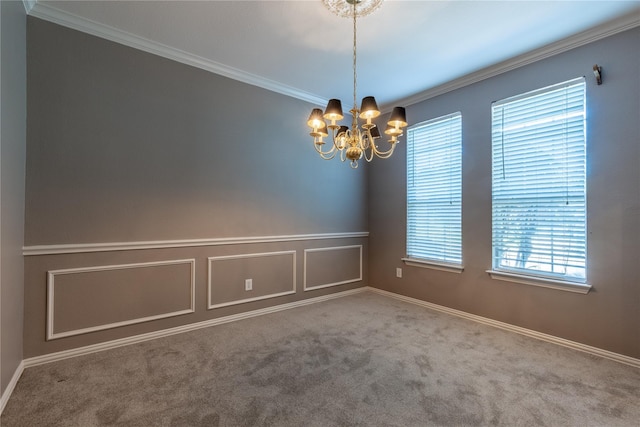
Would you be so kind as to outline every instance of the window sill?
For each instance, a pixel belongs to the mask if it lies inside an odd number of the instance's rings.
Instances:
[[[461,273],[465,269],[462,265],[443,263],[438,262],[419,259],[409,258],[402,258],[401,260],[408,266],[412,266],[417,267],[437,270],[450,272],[457,273]]]
[[[493,279],[506,281],[535,286],[583,294],[587,294],[591,288],[591,286],[587,284],[583,284],[569,281],[557,280],[523,275],[515,273],[492,270],[487,270],[487,272]]]

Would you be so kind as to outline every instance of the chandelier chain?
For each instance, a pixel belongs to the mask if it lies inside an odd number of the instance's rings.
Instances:
[[[389,145],[387,149],[379,149],[375,140],[381,137],[381,132],[372,120],[378,117],[381,113],[373,96],[363,97],[360,110],[357,103],[357,16],[365,16],[378,7],[383,0],[322,0],[327,7],[340,16],[353,18],[353,30],[352,62],[353,70],[353,108],[349,111],[352,115],[351,129],[336,122],[344,118],[340,99],[330,99],[324,112],[319,108],[314,108],[309,117],[307,124],[311,129],[310,135],[313,139],[314,148],[323,159],[330,160],[340,153],[339,157],[342,161],[349,160],[351,168],[357,168],[359,159],[363,158],[369,163],[375,156],[384,159],[391,156],[398,142],[398,138],[404,134],[402,128],[407,127],[405,108],[395,106],[388,120],[384,133],[390,137],[388,141]],[[325,148],[325,142],[322,138],[331,136],[330,146]],[[365,122],[360,126],[358,122],[360,118]]]
[[[358,109],[357,108],[357,99],[356,95],[357,79],[357,73],[356,62],[357,54],[356,43],[357,27],[356,20],[357,22],[356,15],[357,15],[356,8],[356,3],[354,0],[353,5],[353,100],[354,110]]]

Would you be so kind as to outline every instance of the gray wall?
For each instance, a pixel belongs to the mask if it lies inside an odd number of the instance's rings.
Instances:
[[[0,302],[1,326],[0,361],[1,372],[0,387],[0,394],[5,392],[6,388],[23,357],[23,259],[22,255],[24,220],[26,119],[26,15],[22,2],[15,1],[1,1],[0,5],[1,53],[1,86],[0,175],[0,223]]]
[[[407,113],[411,124],[461,110],[463,119],[463,252],[464,272],[460,274],[404,266],[399,258],[405,256],[406,210],[406,144],[399,144],[397,153],[389,160],[371,165],[369,182],[370,284],[375,287],[638,358],[640,353],[640,213],[640,57],[640,28],[636,28],[419,103],[408,108]],[[587,77],[588,143],[588,282],[594,287],[589,294],[583,295],[490,279],[486,272],[491,266],[491,156],[490,105],[493,101],[584,75]],[[603,67],[604,83],[597,87],[591,69],[595,63]],[[404,268],[404,278],[395,278],[395,267]]]
[[[26,245],[147,240],[356,231],[366,230],[363,170],[349,171],[348,165],[323,161],[314,153],[306,122],[312,105],[207,72],[29,17],[28,72],[29,133],[27,174]]]
[[[392,158],[355,171],[338,162],[324,162],[313,151],[304,123],[312,105],[32,18],[28,18],[28,132],[26,188],[25,241],[27,246],[302,234],[371,231],[371,237],[68,254],[26,256],[24,357],[30,357],[312,297],[369,284],[398,293],[640,358],[639,313],[640,211],[638,50],[640,29],[635,29],[408,107],[411,124],[458,110],[463,113],[463,244],[465,272],[456,274],[403,266],[405,231],[405,143]],[[583,295],[491,280],[485,272],[490,266],[491,213],[490,140],[490,102],[582,75],[588,75],[589,134],[588,173],[589,281],[595,289]],[[47,289],[55,281],[52,339],[47,340]],[[171,273],[175,278],[153,287],[165,263],[182,260]],[[597,87],[590,75],[593,63],[603,65],[605,82]],[[326,278],[312,261],[339,266],[340,273]],[[71,310],[82,304],[108,305],[113,311]],[[245,294],[243,278],[253,277],[258,287],[254,294]],[[120,322],[156,316],[154,320],[114,327]],[[80,299],[72,289],[95,286]],[[364,274],[360,281],[357,273],[361,245]],[[395,267],[404,267],[404,279],[395,279]]]
[[[34,18],[28,17],[28,127],[25,230],[25,246],[171,240],[366,232],[366,167],[355,171],[339,161],[325,162],[315,152],[305,123],[313,105]],[[58,351],[362,286],[366,279],[304,292],[304,250],[312,248],[363,245],[366,255],[367,237],[333,239],[54,255],[37,255],[25,257],[25,358]],[[157,262],[194,259],[194,278],[184,263],[173,272],[176,280],[154,287],[163,267]],[[47,274],[53,271],[55,286],[53,339],[46,342]],[[214,274],[209,281],[209,258],[240,256],[234,263],[213,262]],[[190,280],[195,280],[195,304],[191,313],[172,315],[189,309]],[[156,316],[166,317],[119,327],[113,324]],[[79,305],[110,307],[114,310],[71,310]],[[254,278],[254,291],[246,293],[243,278]],[[70,291],[83,286],[96,290],[79,294]],[[275,254],[294,250],[296,257]],[[354,277],[345,265],[344,279]],[[295,286],[295,294],[279,295]],[[222,302],[236,304],[208,309]],[[269,275],[269,269],[278,269],[280,275]],[[336,260],[345,252],[333,251]],[[105,267],[117,274],[94,269]],[[309,278],[316,285],[323,278]],[[98,330],[75,334],[88,328]]]

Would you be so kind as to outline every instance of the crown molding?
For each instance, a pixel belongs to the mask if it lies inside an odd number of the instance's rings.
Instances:
[[[23,0],[23,4],[25,8],[26,13],[29,14],[38,1],[36,0]]]
[[[449,92],[521,67],[553,56],[596,41],[633,28],[640,26],[640,11],[636,11],[593,28],[556,42],[504,61],[478,71],[450,81],[419,93],[396,101],[393,105],[412,105]]]
[[[73,29],[153,54],[255,86],[298,99],[317,105],[325,105],[329,100],[317,95],[204,58],[124,31],[119,29],[59,10],[36,0],[22,0],[26,10],[29,15]],[[635,11],[601,25],[491,66],[450,81],[405,98],[394,101],[393,105],[412,105],[426,100],[558,54],[633,28],[640,26],[640,11]],[[391,110],[391,103],[382,106],[385,113]]]
[[[197,55],[138,36],[122,30],[57,9],[36,0],[23,0],[27,13],[32,16],[60,25],[111,41],[188,65],[226,77],[245,83],[298,99],[317,105],[325,105],[328,100],[308,92],[222,64]]]

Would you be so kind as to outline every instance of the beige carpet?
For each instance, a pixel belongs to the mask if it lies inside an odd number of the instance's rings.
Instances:
[[[308,306],[27,369],[18,384],[0,420],[3,427],[22,426],[364,426],[453,426],[492,425],[515,426],[638,426],[640,418],[640,370],[627,366],[371,293],[363,293]]]

